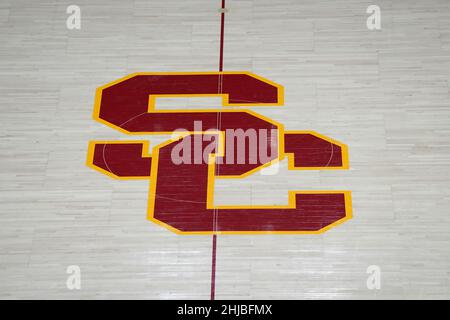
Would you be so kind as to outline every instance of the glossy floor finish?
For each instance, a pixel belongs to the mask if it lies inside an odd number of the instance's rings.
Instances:
[[[226,0],[223,71],[247,70],[285,86],[285,106],[251,109],[284,124],[286,130],[313,130],[344,143],[349,147],[350,170],[290,171],[286,159],[278,168],[241,179],[216,180],[214,202],[220,205],[286,205],[289,190],[352,190],[353,218],[319,235],[217,235],[215,295],[217,299],[243,298],[256,299],[309,299],[450,298],[450,34],[450,2],[446,0],[382,0],[375,2],[359,0],[280,0]],[[0,299],[60,298],[65,299],[137,298],[142,299],[210,299],[212,239],[211,235],[178,235],[146,219],[149,180],[115,180],[85,166],[89,140],[126,140],[131,138],[92,119],[95,88],[134,72],[181,71],[217,71],[219,67],[220,0],[70,1],[42,0],[0,0]],[[214,98],[157,99],[157,107],[167,109],[219,107],[221,100]],[[81,31],[66,29],[66,8],[73,3],[82,9]],[[373,3],[381,7],[381,31],[366,29],[367,7]],[[72,264],[81,268],[81,290],[68,290],[66,268]],[[373,264],[381,269],[381,289],[367,289],[367,268]],[[169,136],[139,136],[132,139],[149,139],[152,147],[167,140]]]

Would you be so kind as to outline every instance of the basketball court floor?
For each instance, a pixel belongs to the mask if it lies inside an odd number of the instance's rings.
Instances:
[[[450,0],[278,0],[182,0],[0,0],[0,299],[439,299],[450,297]],[[291,190],[347,192],[345,218],[318,232],[222,232],[216,229],[203,233],[180,233],[150,219],[151,179],[114,179],[89,165],[91,141],[150,141],[150,146],[143,145],[142,154],[151,154],[154,147],[171,139],[171,133],[128,135],[95,119],[96,89],[135,73],[216,73],[249,72],[282,87],[283,101],[271,106],[230,106],[228,110],[249,110],[283,125],[286,131],[314,131],[348,147],[348,169],[290,170],[288,158],[241,179],[215,179],[212,184],[214,204],[225,206],[287,206]],[[190,96],[159,96],[154,99],[156,110],[210,110],[225,109],[218,91],[216,95]],[[368,28],[368,6],[379,6],[380,30]],[[81,9],[80,28],[68,28],[72,4]],[[172,184],[189,188],[192,181],[174,173]],[[187,203],[171,202],[180,213],[187,209]]]

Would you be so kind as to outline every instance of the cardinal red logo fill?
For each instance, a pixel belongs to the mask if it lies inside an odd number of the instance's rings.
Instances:
[[[149,141],[90,141],[87,164],[94,169],[117,179],[150,179],[148,215],[149,219],[178,233],[199,234],[238,233],[320,233],[351,218],[351,200],[349,191],[289,191],[289,201],[287,205],[275,206],[214,206],[214,180],[218,178],[243,178],[287,157],[289,170],[325,170],[348,169],[348,155],[346,145],[312,131],[285,131],[282,124],[243,107],[282,106],[284,93],[282,86],[249,72],[195,72],[191,73],[136,73],[101,87],[96,92],[94,119],[128,135],[172,134],[178,132],[177,136],[153,148],[149,155]],[[223,108],[202,110],[157,110],[154,105],[157,97],[221,96]]]

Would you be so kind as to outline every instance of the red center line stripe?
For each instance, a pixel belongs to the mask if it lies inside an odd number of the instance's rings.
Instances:
[[[211,300],[215,300],[215,291],[216,269],[216,264],[217,242],[217,235],[213,233],[212,242],[212,257],[211,280]],[[225,0],[222,0],[221,9],[220,37],[219,61],[219,71],[222,72],[223,70],[223,60],[224,38],[225,12]],[[213,232],[215,229],[217,212],[215,211],[213,218]],[[219,166],[217,163],[217,173],[219,170]],[[222,81],[222,78],[219,74],[220,81]],[[220,119],[218,122],[218,126],[220,126]],[[221,84],[219,87],[221,92]],[[220,118],[220,112],[219,115]]]

